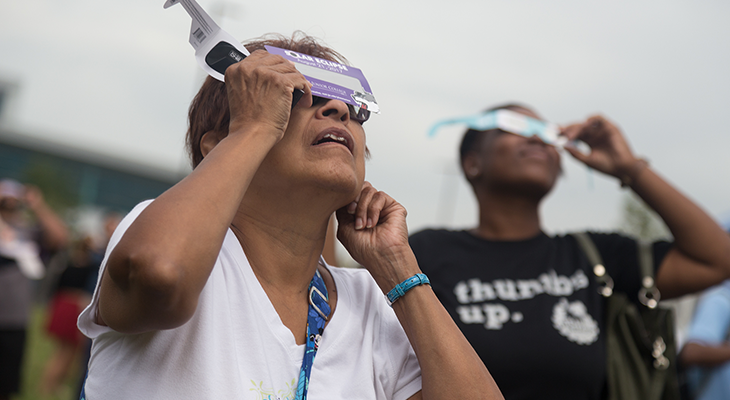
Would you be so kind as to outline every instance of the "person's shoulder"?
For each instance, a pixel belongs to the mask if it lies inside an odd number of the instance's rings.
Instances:
[[[610,232],[591,230],[581,231],[569,232],[550,236],[551,240],[564,243],[578,244],[574,234],[582,233],[586,234],[599,249],[627,246],[635,246],[636,242],[636,239],[621,232]]]
[[[440,253],[445,249],[451,249],[455,247],[460,247],[464,242],[469,240],[465,236],[465,231],[461,231],[444,229],[425,229],[415,233],[409,237],[409,244],[416,255],[419,259],[419,262],[424,262],[423,257],[429,258]]]
[[[448,239],[458,238],[464,234],[464,230],[455,230],[431,228],[427,228],[416,232],[409,236],[409,240],[411,244],[425,242],[433,240],[438,240],[440,241]]]
[[[606,231],[601,231],[588,229],[581,231],[573,231],[550,235],[551,239],[557,239],[562,240],[562,239],[574,237],[574,235],[580,233],[584,233],[588,235],[591,239],[598,240],[633,240],[631,237],[620,232]]]
[[[463,232],[463,230],[455,230],[443,228],[424,228],[410,235],[410,237],[429,235],[454,235]]]

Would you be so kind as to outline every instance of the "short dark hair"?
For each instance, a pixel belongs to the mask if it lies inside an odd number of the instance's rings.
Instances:
[[[188,129],[186,137],[186,147],[194,169],[203,159],[200,143],[205,132],[213,131],[222,138],[227,136],[230,122],[230,114],[225,83],[208,76],[190,105],[188,116]],[[249,51],[264,50],[266,45],[290,50],[347,65],[347,60],[340,54],[327,46],[320,44],[316,38],[307,35],[300,31],[295,31],[290,38],[277,34],[269,34],[249,41],[243,44]]]
[[[467,154],[476,150],[487,133],[494,130],[479,131],[469,128],[464,134],[462,138],[459,150],[460,152],[460,162],[463,166],[463,162]],[[486,113],[497,110],[504,109],[515,111],[525,110],[534,112],[532,109],[524,105],[517,103],[508,103],[489,108],[482,112]]]

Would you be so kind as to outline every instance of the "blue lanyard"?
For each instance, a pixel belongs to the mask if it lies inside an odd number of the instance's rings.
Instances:
[[[309,306],[307,324],[307,334],[305,351],[300,372],[295,400],[306,400],[313,361],[319,346],[322,334],[331,309],[328,303],[328,296],[326,287],[318,270],[309,285]]]

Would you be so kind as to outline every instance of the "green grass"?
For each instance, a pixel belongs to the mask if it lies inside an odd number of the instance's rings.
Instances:
[[[20,394],[11,398],[13,400],[71,400],[75,399],[80,372],[80,368],[76,363],[73,367],[73,373],[70,373],[57,394],[53,396],[42,396],[40,392],[40,383],[46,361],[49,359],[55,347],[54,341],[48,336],[45,330],[45,326],[46,316],[45,307],[36,307],[32,313],[26,344],[25,359],[24,358],[22,381]]]

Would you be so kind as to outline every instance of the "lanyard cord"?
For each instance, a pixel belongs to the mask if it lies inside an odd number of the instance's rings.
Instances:
[[[299,376],[295,400],[306,400],[313,361],[319,346],[322,333],[331,310],[328,301],[328,296],[326,287],[318,270],[309,285],[309,307],[307,321],[307,334],[305,351]]]

